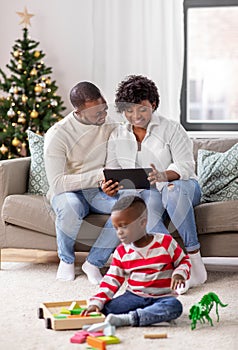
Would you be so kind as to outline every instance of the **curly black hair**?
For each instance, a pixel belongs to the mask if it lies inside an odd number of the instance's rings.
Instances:
[[[155,103],[154,111],[158,108],[160,100],[158,90],[154,82],[146,77],[141,75],[128,75],[124,80],[119,83],[118,88],[116,92],[115,104],[118,112],[122,113],[129,106],[134,103],[138,104],[144,100],[148,100],[151,104]]]

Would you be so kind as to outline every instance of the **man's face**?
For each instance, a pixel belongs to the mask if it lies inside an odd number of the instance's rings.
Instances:
[[[92,101],[87,101],[81,108],[76,110],[75,113],[79,121],[85,124],[92,125],[97,125],[99,126],[105,123],[108,107],[106,102],[103,98],[99,98],[99,99]]]
[[[128,209],[118,211],[114,211],[112,212],[111,217],[112,223],[117,232],[117,235],[121,243],[128,244],[135,242],[142,238],[145,234],[146,225],[147,221],[144,215],[138,217],[138,213],[132,208],[126,208]]]

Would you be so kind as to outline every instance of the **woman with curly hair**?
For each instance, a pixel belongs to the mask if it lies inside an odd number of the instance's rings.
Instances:
[[[109,139],[107,161],[106,167],[115,168],[153,168],[148,178],[153,188],[137,191],[139,196],[144,199],[148,207],[149,214],[147,227],[149,232],[170,233],[164,222],[168,216],[179,233],[192,263],[191,277],[187,282],[186,286],[177,292],[182,293],[186,292],[188,288],[196,286],[205,282],[208,277],[200,253],[200,245],[197,234],[193,207],[199,204],[201,193],[195,172],[195,165],[192,148],[192,143],[183,127],[177,122],[161,116],[155,112],[159,105],[159,94],[155,83],[146,77],[139,75],[130,75],[118,85],[115,102],[118,112],[124,114],[127,123],[122,124],[113,131]],[[102,184],[103,191],[110,196],[115,196],[121,188],[110,180]]]

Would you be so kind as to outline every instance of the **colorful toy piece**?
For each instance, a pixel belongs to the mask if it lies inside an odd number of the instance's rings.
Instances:
[[[116,344],[120,343],[120,339],[118,337],[114,336],[100,336],[97,338],[106,342],[106,344]]]
[[[69,307],[70,312],[71,311],[76,309],[80,309],[80,308],[79,304],[75,301],[73,301]]]
[[[217,322],[219,322],[218,305],[222,306],[220,307],[225,307],[229,304],[223,304],[219,298],[214,292],[210,292],[202,297],[202,299],[197,303],[192,306],[189,311],[189,319],[192,320],[191,325],[191,330],[195,330],[198,319],[201,323],[205,323],[205,319],[209,322],[212,327],[213,323],[211,318],[209,314],[213,307],[214,303],[216,304],[216,308]]]
[[[113,327],[110,323],[106,322],[101,322],[103,323],[99,323],[91,325],[85,325],[83,328],[83,329],[88,331],[89,332],[93,332],[101,330],[103,330],[104,335],[107,336],[114,336],[116,331],[116,329],[114,325]]]
[[[71,343],[82,343],[86,342],[86,340],[88,336],[97,337],[105,335],[102,333],[104,332],[91,332],[83,331],[83,330],[75,333],[74,336],[71,337],[70,340]]]
[[[88,345],[92,346],[92,347],[97,349],[100,350],[106,350],[106,343],[105,341],[100,339],[97,337],[88,336],[86,340]]]

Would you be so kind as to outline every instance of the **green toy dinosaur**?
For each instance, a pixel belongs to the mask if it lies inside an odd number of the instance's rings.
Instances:
[[[200,301],[192,306],[189,311],[189,317],[192,321],[191,325],[191,329],[194,330],[199,319],[200,323],[205,323],[205,319],[209,322],[212,327],[213,323],[211,318],[209,314],[215,302],[216,306],[217,322],[219,322],[218,305],[223,306],[221,307],[225,307],[229,304],[223,304],[219,298],[215,293],[211,292],[205,295],[204,295]]]

